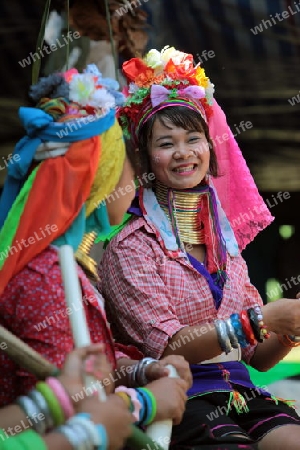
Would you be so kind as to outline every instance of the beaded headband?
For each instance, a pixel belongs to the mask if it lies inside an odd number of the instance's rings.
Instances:
[[[143,59],[133,58],[123,64],[123,71],[129,83],[128,96],[124,106],[118,110],[118,116],[123,129],[124,135],[132,140],[134,144],[138,144],[138,135],[141,128],[156,112],[170,106],[184,106],[199,113],[207,124],[212,112],[214,86],[206,76],[203,68],[199,64],[194,65],[193,55],[178,51],[173,47],[165,46],[161,52],[151,49]]]

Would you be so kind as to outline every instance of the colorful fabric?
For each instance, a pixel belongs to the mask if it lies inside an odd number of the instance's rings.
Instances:
[[[254,239],[256,235],[270,224],[274,219],[271,215],[265,203],[259,193],[245,160],[237,143],[227,123],[226,116],[215,100],[212,107],[213,113],[209,119],[209,130],[214,146],[217,158],[221,176],[212,180],[214,186],[216,190],[223,209],[230,223],[241,251]]]
[[[96,136],[89,139],[72,144],[66,156],[47,160],[41,163],[38,169],[29,193],[25,184],[18,197],[16,202],[11,209],[7,220],[2,228],[0,233],[1,257],[6,254],[5,261],[1,271],[0,290],[0,295],[8,281],[16,274],[34,257],[50,244],[55,239],[63,234],[71,225],[89,196],[99,161],[100,155],[100,138]],[[6,235],[11,222],[19,224],[11,242],[4,248],[2,242],[8,244],[1,237]],[[21,217],[17,216],[14,210],[19,203],[25,204]]]
[[[99,164],[96,173],[94,183],[92,184],[91,191],[86,203],[86,212],[87,218],[97,207],[98,209],[100,205],[113,190],[120,179],[124,164],[125,156],[125,146],[122,131],[117,121],[115,121],[114,125],[107,130],[101,137],[102,146],[101,151],[101,164]]]
[[[75,142],[84,140],[88,138],[102,134],[114,124],[115,120],[115,111],[111,110],[107,115],[96,120],[91,121],[80,127],[74,123],[69,123],[68,126],[64,123],[53,122],[53,117],[38,108],[21,107],[19,110],[19,116],[27,134],[18,142],[13,153],[19,157],[11,161],[8,166],[8,175],[4,185],[3,191],[0,204],[0,228],[1,228],[13,203],[18,195],[25,180],[37,149],[40,144],[45,141],[64,142]]]
[[[131,220],[119,234],[108,245],[99,267],[101,279],[100,288],[104,297],[110,299],[106,306],[109,320],[116,338],[127,344],[136,345],[141,352],[155,358],[161,357],[169,339],[183,327],[211,323],[216,319],[224,319],[234,312],[239,312],[256,304],[262,305],[262,301],[256,289],[250,282],[245,261],[241,256],[231,257],[228,253],[226,263],[228,279],[224,287],[222,305],[216,310],[213,296],[206,280],[192,265],[186,256],[175,248],[166,249],[162,240],[157,240],[157,229],[146,222],[143,216]],[[248,363],[257,347],[250,345],[243,353],[243,359]]]
[[[272,430],[278,427],[288,425],[300,425],[300,419],[295,410],[280,401],[276,403],[271,399],[259,394],[256,390],[243,388],[236,386],[240,393],[247,398],[248,413],[237,414],[233,408],[227,416],[226,414],[229,397],[229,393],[218,392],[212,393],[201,397],[197,397],[188,401],[185,413],[182,422],[177,426],[173,426],[170,449],[173,450],[187,450],[191,448],[197,450],[201,450],[205,448],[210,449],[238,450],[239,449],[258,449],[255,443]],[[240,434],[246,437],[250,437],[250,440],[246,440],[231,435]]]
[[[54,74],[40,80],[36,85],[32,86],[29,94],[37,106],[33,108],[20,107],[19,114],[27,135],[16,146],[14,155],[19,157],[11,160],[8,169],[8,175],[0,202],[0,295],[11,278],[19,272],[27,263],[52,242],[58,245],[68,243],[76,252],[85,232],[110,233],[110,225],[104,200],[115,187],[122,173],[125,156],[125,147],[122,137],[122,132],[115,116],[115,107],[120,101],[120,93],[114,92],[118,85],[114,80],[104,79],[96,67],[92,64],[81,75],[74,69],[63,74]]]
[[[190,398],[205,394],[216,390],[224,392],[233,392],[235,384],[236,385],[242,386],[248,389],[255,389],[263,395],[270,397],[271,394],[268,392],[267,387],[263,384],[261,388],[256,387],[251,380],[247,367],[239,361],[234,361],[230,362],[225,362],[217,364],[200,364],[202,365],[191,364],[190,366],[193,377],[193,385],[189,390],[187,394]]]
[[[53,247],[48,247],[28,263],[8,284],[0,298],[0,323],[37,351],[52,363],[61,368],[67,354],[74,348],[74,344],[69,321],[69,317],[75,310],[67,308],[62,281],[57,250]],[[114,344],[107,322],[104,310],[103,299],[92,286],[80,267],[78,267],[78,273],[83,295],[83,302],[92,342],[102,342],[106,344],[106,353],[110,362],[115,366],[115,358],[130,357],[134,359],[139,359],[143,356],[134,348]],[[14,401],[17,396],[26,394],[36,383],[35,377],[16,365],[5,353],[0,352],[0,371],[0,406],[6,405]]]

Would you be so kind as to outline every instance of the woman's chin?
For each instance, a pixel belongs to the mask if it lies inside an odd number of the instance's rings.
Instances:
[[[203,178],[204,177],[194,176],[196,175],[192,176],[185,176],[178,179],[178,177],[174,177],[170,178],[168,183],[168,187],[175,189],[191,189],[195,187],[200,184]]]

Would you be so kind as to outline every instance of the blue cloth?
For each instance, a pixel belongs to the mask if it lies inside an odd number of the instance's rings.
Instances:
[[[104,233],[107,234],[111,231],[107,209],[105,204],[101,203],[98,208],[93,211],[87,219],[86,216],[86,209],[84,204],[80,212],[66,232],[62,235],[52,242],[52,244],[59,247],[63,245],[71,245],[75,253],[82,240],[83,234],[93,231],[100,235]]]
[[[192,256],[191,254],[187,253],[189,259],[194,268],[206,279],[209,285],[212,294],[214,299],[216,310],[220,307],[223,295],[223,289],[217,283],[217,274],[210,274],[207,270],[204,265],[200,263],[197,259]]]
[[[54,142],[75,142],[95,136],[100,135],[111,127],[115,121],[115,111],[111,110],[108,114],[94,121],[83,124],[78,121],[60,123],[54,122],[53,117],[38,108],[22,107],[19,110],[19,116],[23,124],[26,131],[26,136],[21,139],[17,144],[13,154],[18,156],[18,160],[12,158],[8,165],[8,175],[4,185],[3,192],[0,201],[0,229],[1,229],[9,211],[25,181],[29,169],[31,165],[38,146],[43,142],[51,141]],[[74,129],[71,128],[71,124],[74,124]]]

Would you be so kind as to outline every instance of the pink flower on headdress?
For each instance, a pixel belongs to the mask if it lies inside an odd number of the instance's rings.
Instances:
[[[67,82],[70,83],[70,82],[75,74],[78,74],[78,70],[74,68],[70,69],[62,74]]]

